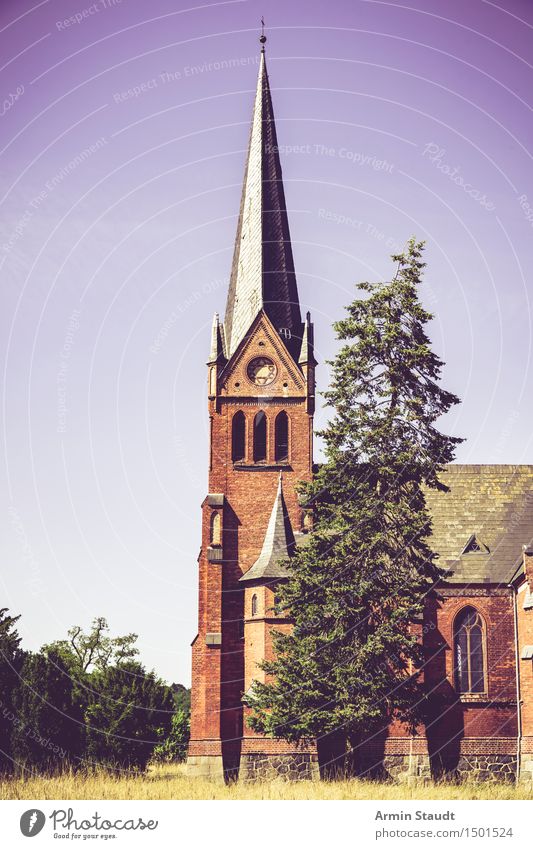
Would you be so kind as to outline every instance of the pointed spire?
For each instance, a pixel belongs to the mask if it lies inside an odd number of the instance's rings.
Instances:
[[[226,354],[229,359],[247,333],[260,310],[264,309],[278,331],[283,330],[283,338],[301,338],[301,319],[290,237],[273,109],[264,52],[264,33],[261,38],[262,48],[249,145],[225,318],[225,327],[227,346]]]
[[[215,363],[224,357],[224,349],[225,349],[223,332],[224,328],[220,323],[218,312],[214,314],[212,327],[210,356],[207,364]]]
[[[286,577],[286,571],[279,562],[292,555],[295,545],[294,535],[283,496],[282,473],[280,472],[278,487],[261,552],[259,557],[250,569],[241,577],[240,581]]]

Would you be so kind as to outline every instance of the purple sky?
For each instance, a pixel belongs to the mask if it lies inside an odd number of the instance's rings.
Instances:
[[[64,636],[70,625],[106,615],[114,633],[138,631],[142,659],[170,680],[189,682],[190,644],[196,629],[196,557],[199,549],[200,505],[207,489],[206,361],[212,312],[224,309],[258,61],[258,19],[267,15],[267,51],[302,307],[313,311],[318,359],[322,362],[336,350],[331,325],[354,295],[354,282],[390,275],[390,256],[413,234],[427,240],[428,272],[423,301],[436,314],[431,337],[447,364],[443,383],[463,399],[442,426],[468,439],[457,454],[462,463],[532,463],[531,270],[533,263],[532,63],[533,5],[529,0],[448,0],[413,0],[411,5],[379,0],[335,0],[329,3],[237,1],[190,6],[167,0],[43,0],[2,0],[0,7],[1,353],[2,363],[1,605],[23,615],[19,626],[27,648]],[[328,370],[322,365],[317,376],[324,389]]]

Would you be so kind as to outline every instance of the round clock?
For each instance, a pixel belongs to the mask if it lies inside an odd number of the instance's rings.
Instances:
[[[247,369],[247,374],[250,380],[257,386],[266,386],[272,383],[275,379],[277,375],[277,367],[271,359],[264,357],[256,357],[249,362]]]

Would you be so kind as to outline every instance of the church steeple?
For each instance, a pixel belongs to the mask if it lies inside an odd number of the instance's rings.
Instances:
[[[298,493],[299,483],[310,483],[313,473],[313,434],[314,382],[313,327],[308,313],[304,324],[300,312],[270,90],[262,49],[232,271],[224,325],[216,313],[213,320],[208,362],[209,467],[208,493],[202,504],[202,540],[198,563],[198,634],[193,643],[191,726],[188,761],[190,772],[215,777],[234,776],[238,768],[244,780],[258,777],[250,772],[258,754],[278,759],[278,744],[251,731],[242,697],[254,680],[265,680],[257,661],[273,659],[272,627],[291,628],[286,612],[276,609],[276,585],[287,577],[286,562],[309,527]],[[291,766],[301,760],[310,776],[312,750],[302,756],[299,745],[287,744],[283,756]],[[266,40],[263,32],[259,41],[263,47]]]
[[[293,353],[298,357],[302,327],[297,287],[292,252],[273,109],[264,51],[265,37],[263,33],[257,87],[229,289],[224,325],[227,357],[231,357],[247,333],[260,310],[264,310]]]

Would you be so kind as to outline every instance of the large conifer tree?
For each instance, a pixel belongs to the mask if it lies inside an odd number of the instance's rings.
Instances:
[[[413,726],[423,717],[423,693],[417,672],[423,661],[420,642],[412,623],[421,618],[425,596],[438,578],[437,559],[430,546],[431,524],[424,497],[424,487],[444,489],[438,473],[453,457],[458,438],[443,435],[436,427],[436,420],[459,400],[438,385],[443,363],[431,349],[425,326],[432,317],[419,301],[418,288],[421,281],[423,244],[411,239],[405,253],[391,257],[398,266],[392,282],[362,283],[357,286],[365,295],[349,304],[346,317],[334,325],[341,347],[333,363],[331,385],[324,398],[332,411],[331,421],[323,432],[326,460],[311,483],[302,492],[303,501],[314,512],[314,527],[307,546],[300,547],[288,563],[288,580],[277,589],[279,607],[289,611],[295,625],[291,635],[275,634],[276,660],[262,664],[272,678],[268,684],[254,683],[250,724],[258,731],[293,740],[341,733],[353,748],[365,735],[385,726],[394,715]]]

